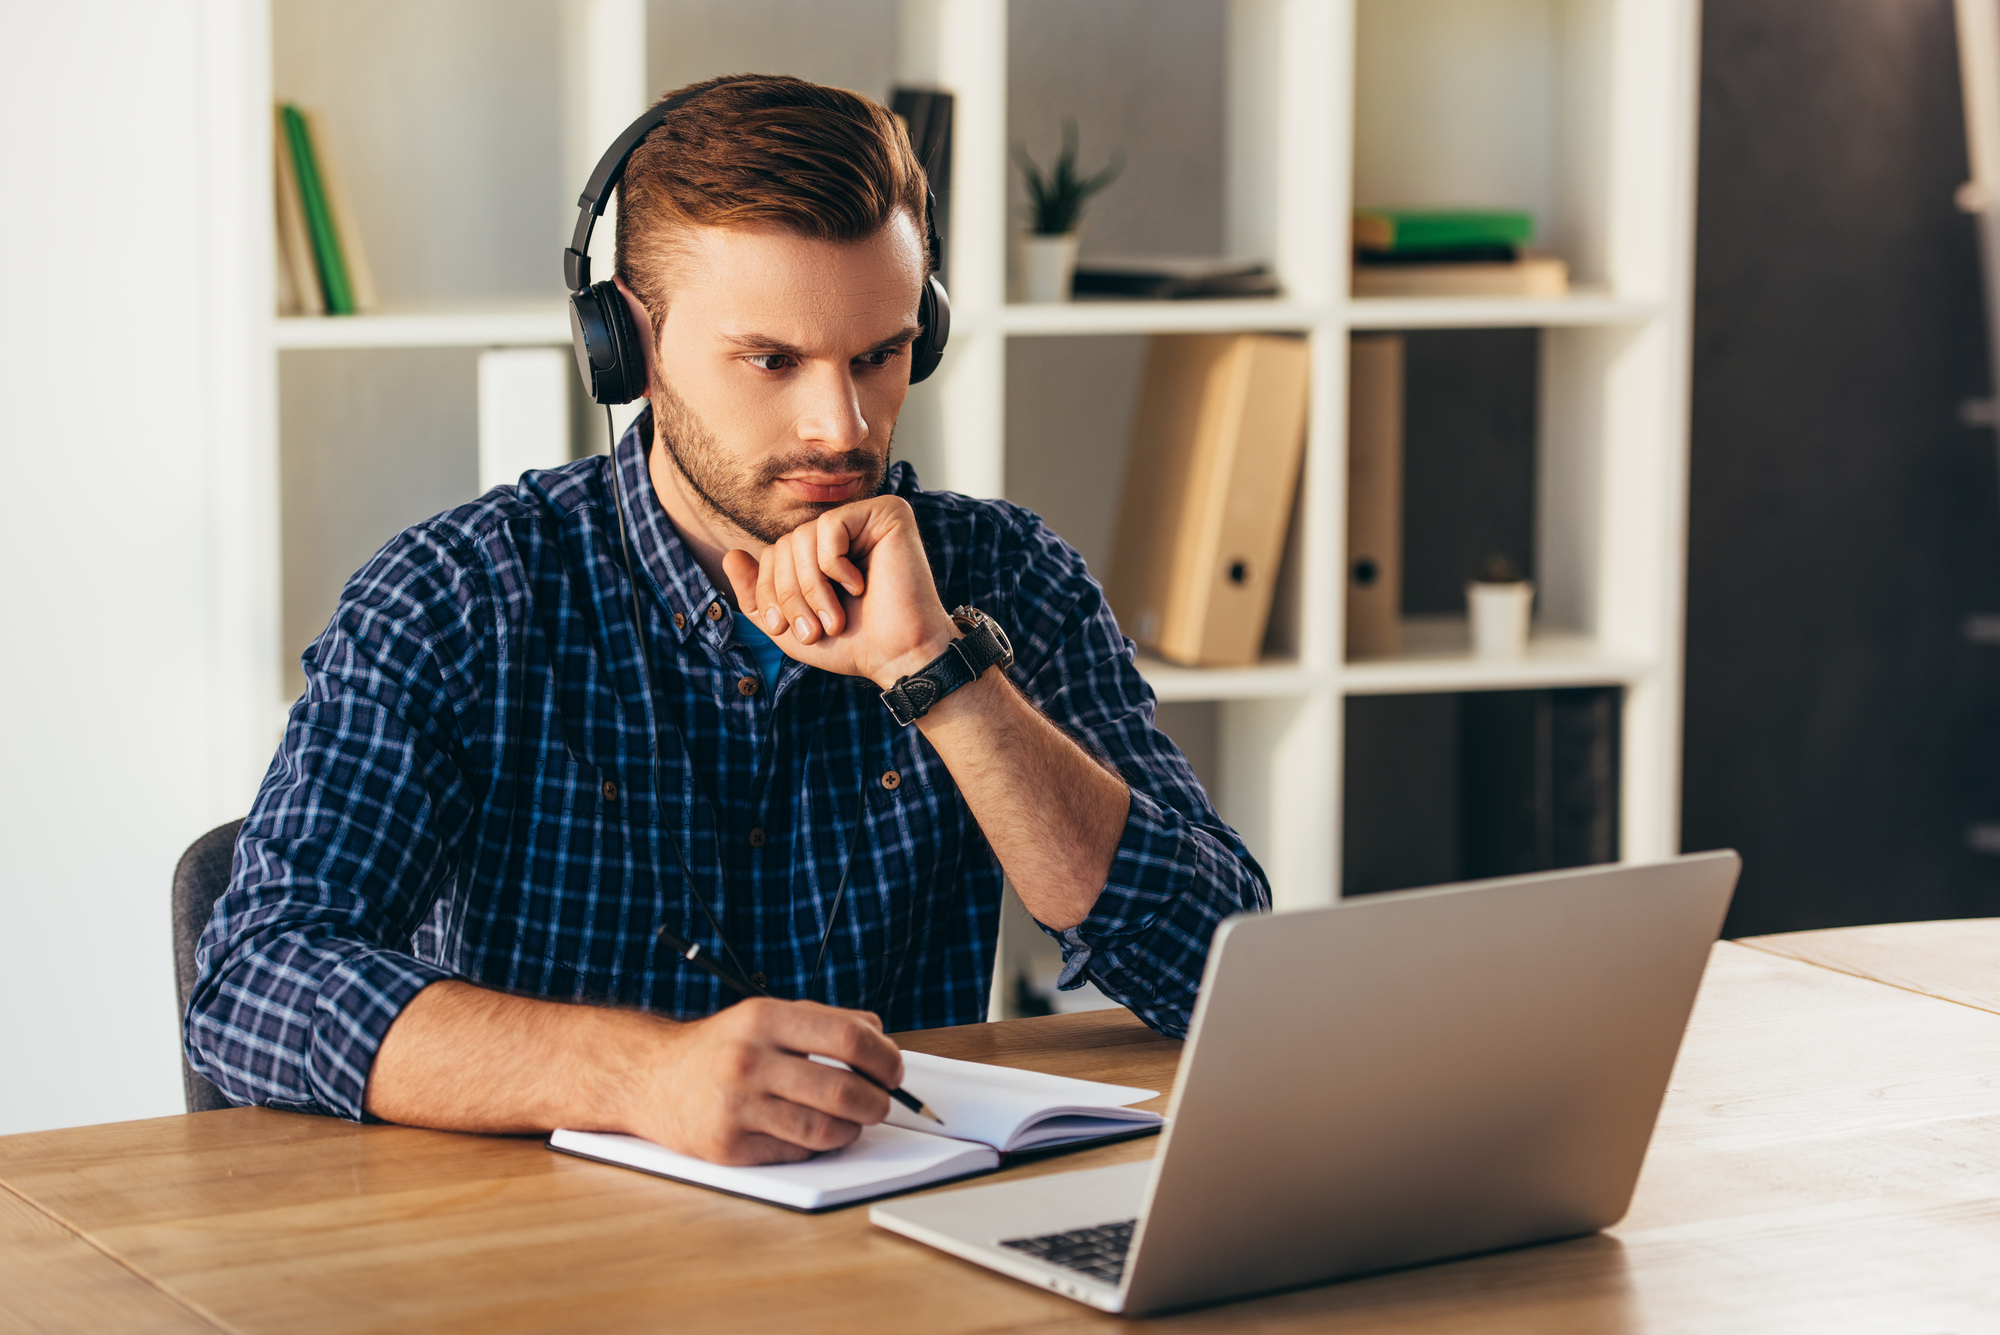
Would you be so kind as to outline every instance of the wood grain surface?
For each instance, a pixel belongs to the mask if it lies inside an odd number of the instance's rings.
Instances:
[[[2000,918],[1935,921],[1822,930],[1743,938],[1740,944],[1887,984],[2000,1014]]]
[[[865,1206],[810,1217],[548,1152],[531,1140],[461,1136],[245,1109],[0,1139],[0,1181],[226,1327],[245,1332],[632,1330],[1059,1332],[1129,1326],[1181,1330],[1393,1332],[2000,1332],[2000,1017],[1733,944],[1718,945],[1630,1215],[1604,1235],[1268,1297],[1139,1323],[1119,1321],[867,1225]],[[1168,1089],[1179,1052],[1120,1011],[903,1035],[908,1048]],[[1148,1139],[1043,1159],[1007,1171],[1040,1174],[1146,1157],[1158,1143]]]
[[[103,1253],[39,1209],[0,1186],[0,1330],[45,1335],[95,1335],[112,1331],[143,1335],[212,1335],[219,1329],[178,1301]]]

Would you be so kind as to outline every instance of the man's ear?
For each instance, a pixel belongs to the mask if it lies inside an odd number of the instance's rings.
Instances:
[[[645,363],[646,379],[644,397],[651,400],[655,387],[654,367],[655,359],[654,332],[649,313],[621,277],[614,276],[613,281],[619,294],[624,298],[634,329],[638,332]]]

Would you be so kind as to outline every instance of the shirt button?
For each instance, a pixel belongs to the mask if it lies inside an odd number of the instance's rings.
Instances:
[[[759,684],[755,678],[747,676],[739,679],[736,687],[740,695],[747,697],[757,695]]]
[[[605,780],[601,786],[601,793],[606,802],[616,802],[618,795],[618,789],[616,783],[610,780]]]
[[[726,614],[723,604],[718,600],[710,604],[707,610],[707,616],[714,621],[721,621]]]
[[[685,630],[687,618],[683,613],[676,611],[672,617],[672,622],[677,630]]]
[[[886,790],[894,791],[899,787],[902,781],[902,777],[898,771],[892,769],[885,772],[880,779],[881,786]]]
[[[751,981],[759,988],[764,988],[768,987],[769,980],[762,971],[751,974]]]
[[[761,848],[767,843],[767,833],[762,828],[754,828],[749,832],[748,841],[752,848]]]

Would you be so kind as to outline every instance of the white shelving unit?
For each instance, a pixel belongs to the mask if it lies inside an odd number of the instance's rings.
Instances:
[[[527,306],[485,310],[383,312],[345,318],[303,317],[277,318],[271,322],[271,343],[278,350],[541,346],[567,344],[570,338],[565,307],[558,301],[542,307]]]
[[[1277,301],[1008,305],[1010,87],[1025,77],[1010,52],[1010,0],[761,0],[709,28],[687,0],[238,0],[236,45],[274,57],[243,62],[242,198],[228,201],[255,245],[268,248],[269,99],[275,91],[317,107],[334,137],[389,310],[353,319],[272,319],[270,284],[249,283],[242,327],[257,378],[250,401],[275,405],[238,422],[247,477],[230,545],[285,578],[245,578],[217,592],[245,627],[241,737],[246,796],[270,754],[272,707],[290,694],[288,667],[350,570],[401,525],[472,494],[471,367],[480,348],[567,344],[557,261],[578,186],[601,146],[657,93],[697,76],[759,66],[886,95],[888,80],[935,82],[957,94],[949,268],[955,330],[940,375],[913,393],[898,441],[930,485],[981,495],[1023,494],[1055,480],[1010,431],[1009,367],[1035,340],[1071,339],[1113,354],[1136,334],[1216,330],[1295,331],[1311,339],[1313,376],[1291,654],[1252,669],[1206,671],[1142,664],[1169,709],[1210,711],[1205,738],[1189,751],[1270,875],[1281,908],[1327,903],[1339,893],[1343,700],[1355,695],[1609,684],[1625,687],[1621,830],[1628,858],[1677,850],[1697,5],[1694,0],[1206,0],[1185,0],[1172,11],[1204,33],[1222,86],[1218,250],[1272,261],[1287,295]],[[1541,330],[1536,539],[1537,629],[1527,658],[1504,663],[1470,657],[1461,620],[1413,622],[1402,657],[1347,663],[1342,644],[1346,344],[1351,331],[1507,327]],[[1348,294],[1348,218],[1353,200],[1412,204],[1491,203],[1532,207],[1579,284],[1565,299],[1352,299]],[[1126,441],[1105,437],[1063,466],[1115,479]],[[294,535],[341,514],[354,520],[315,548]],[[1127,56],[1106,44],[1101,69],[1114,80]],[[1115,494],[1096,494],[1094,514],[1115,514]]]

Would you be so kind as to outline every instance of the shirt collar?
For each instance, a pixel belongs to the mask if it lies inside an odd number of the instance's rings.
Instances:
[[[651,405],[641,411],[615,445],[611,461],[622,484],[635,559],[660,600],[667,606],[677,642],[684,644],[691,635],[700,634],[719,652],[730,642],[732,609],[693,557],[659,501],[647,467],[654,431]]]

